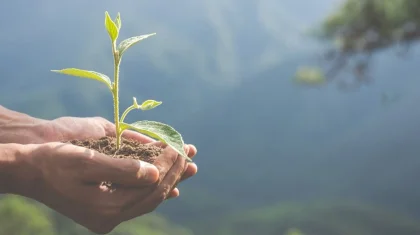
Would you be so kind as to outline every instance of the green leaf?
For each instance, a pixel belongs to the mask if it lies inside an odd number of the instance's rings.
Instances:
[[[118,37],[119,31],[119,30],[117,26],[112,20],[110,17],[109,13],[106,10],[105,15],[105,26],[107,30],[112,42],[115,42]]]
[[[149,121],[145,120],[143,121],[138,121],[132,124],[122,123],[120,125],[123,130],[127,129],[131,129],[147,135],[153,138],[155,138],[168,145],[171,147],[182,156],[191,162],[192,161],[187,155],[184,150],[184,144],[182,136],[175,129],[168,125],[159,122],[153,121]]]
[[[147,110],[153,109],[154,108],[162,104],[162,102],[160,101],[151,100],[147,100],[143,102],[139,108],[144,111]]]
[[[114,21],[116,26],[117,26],[118,30],[118,32],[121,28],[121,19],[119,11],[116,18]]]
[[[130,47],[142,40],[154,35],[156,35],[156,33],[151,33],[146,35],[136,36],[123,40],[118,46],[119,55],[122,56],[123,53]]]
[[[111,81],[108,76],[105,75],[94,71],[83,70],[74,68],[65,68],[67,69],[57,70],[50,70],[53,72],[69,75],[85,78],[87,78],[99,81],[105,83],[107,86],[111,91],[113,90],[112,87]]]

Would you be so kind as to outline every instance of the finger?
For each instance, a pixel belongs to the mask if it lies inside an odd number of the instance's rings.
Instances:
[[[172,199],[178,197],[179,197],[180,193],[179,189],[178,188],[174,188],[170,193],[168,197],[167,196],[167,201],[168,199]]]
[[[85,182],[102,182],[107,181],[129,187],[132,186],[149,185],[155,183],[159,178],[159,170],[153,165],[143,161],[131,159],[120,159],[114,158],[86,149],[84,158],[82,160],[81,173],[80,175]]]
[[[193,176],[198,172],[198,168],[196,164],[194,163],[189,163],[185,171],[180,180],[181,181],[183,181]],[[196,155],[197,151],[196,147],[194,145],[190,144],[186,144],[185,146],[184,144],[184,150],[191,159]],[[160,147],[165,148],[167,145],[161,142],[154,142],[149,144],[152,145]]]
[[[198,173],[198,168],[196,164],[194,163],[189,163],[186,170],[182,176],[180,181],[183,181],[193,176]],[[190,144],[188,146],[189,148],[188,155],[192,160],[197,153],[197,150],[195,146]]]
[[[194,163],[188,163],[187,169],[186,170],[182,176],[180,182],[185,180],[197,174],[198,170],[198,168],[196,164]]]
[[[159,183],[163,180],[166,175],[174,165],[175,164],[177,160],[179,155],[174,149],[169,146],[166,145],[159,142],[155,142],[157,143],[150,143],[153,145],[160,146],[164,149],[162,154],[155,160],[154,165],[158,168],[160,176],[159,179]]]
[[[187,166],[187,164],[186,160],[179,155],[177,155],[177,158],[175,162],[168,172],[165,175],[163,179],[160,183],[158,187],[149,198],[150,202],[146,203],[155,207],[156,207],[171,194],[169,193],[174,190],[182,175],[185,171]]]
[[[115,137],[116,135],[116,131],[115,124],[106,119],[102,117],[92,117],[94,118],[90,118],[101,125],[105,131],[105,135],[111,137]]]
[[[174,150],[170,148],[166,148],[162,155],[161,170],[167,172],[163,179],[152,194],[143,201],[136,204],[125,212],[123,216],[124,220],[129,220],[134,218],[140,215],[144,214],[144,211],[150,212],[154,210],[169,196],[171,191],[173,191],[182,174],[185,169],[186,165],[186,160],[177,154]]]
[[[190,158],[194,158],[194,157],[197,153],[197,149],[194,145],[190,144],[188,144],[189,150],[188,155]]]

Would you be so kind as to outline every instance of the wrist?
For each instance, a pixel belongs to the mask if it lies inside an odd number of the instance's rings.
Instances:
[[[0,144],[0,193],[7,193],[30,197],[33,198],[39,189],[35,188],[41,184],[38,183],[42,180],[42,176],[33,161],[33,153],[36,145],[28,145],[16,144]]]

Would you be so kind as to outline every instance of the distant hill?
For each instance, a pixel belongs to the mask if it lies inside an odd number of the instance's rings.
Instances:
[[[386,211],[369,206],[351,203],[333,203],[311,204],[282,203],[278,205],[240,213],[238,213],[231,217],[227,216],[221,219],[223,225],[215,227],[207,234],[228,235],[252,235],[256,234],[273,235],[287,235],[287,232],[294,229],[302,235],[393,235],[397,234],[412,235],[420,234],[420,230],[419,221],[398,214],[398,213]]]

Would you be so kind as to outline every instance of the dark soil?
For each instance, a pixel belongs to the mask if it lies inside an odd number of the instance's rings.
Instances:
[[[112,137],[103,137],[99,139],[75,140],[69,141],[71,144],[91,149],[114,158],[132,159],[141,160],[153,164],[159,155],[163,152],[162,148],[155,146],[145,145],[138,142],[130,139],[122,138],[121,143],[121,147],[117,152],[116,145],[116,138]],[[103,182],[102,185],[106,186],[114,191],[115,187],[116,186],[109,182]]]

